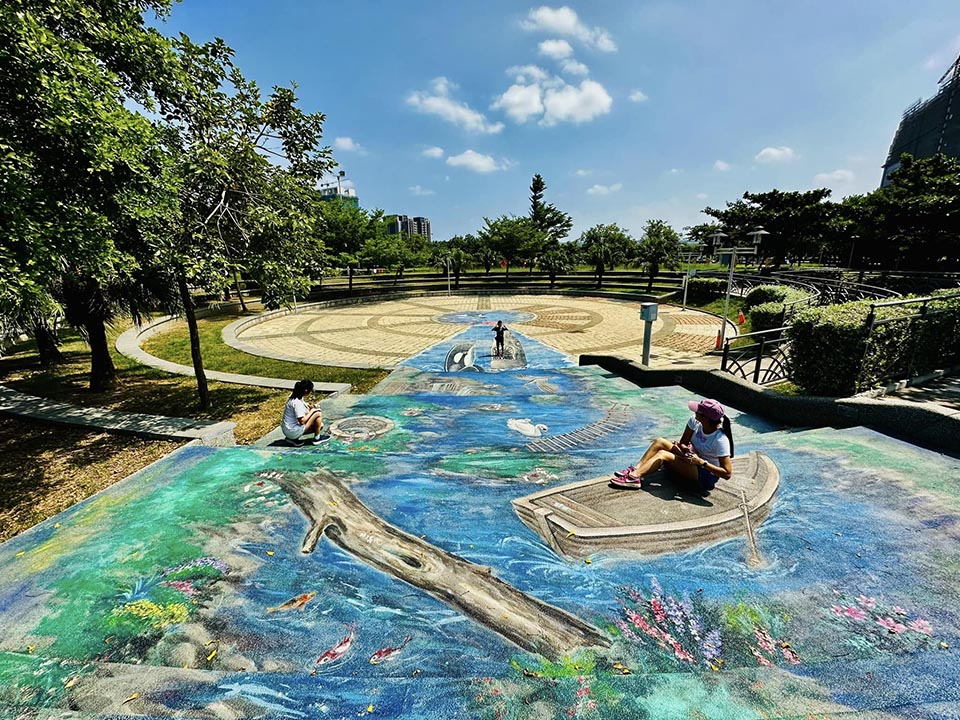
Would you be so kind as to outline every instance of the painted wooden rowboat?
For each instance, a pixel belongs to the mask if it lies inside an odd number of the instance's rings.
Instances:
[[[769,515],[780,479],[776,465],[763,453],[754,451],[733,459],[733,478],[721,481],[708,496],[702,497],[681,492],[664,471],[651,475],[646,489],[634,490],[611,488],[609,475],[544,490],[513,501],[514,510],[525,524],[540,535],[556,553],[570,557],[583,557],[599,552],[629,553],[653,555],[679,551],[733,537],[743,537],[750,542],[752,558],[756,559],[753,531]]]

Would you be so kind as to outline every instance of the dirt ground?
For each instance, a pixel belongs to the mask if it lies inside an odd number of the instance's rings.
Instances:
[[[175,441],[150,441],[132,437],[32,422],[0,416],[0,542],[67,508],[155,461],[179,447],[180,443]]]

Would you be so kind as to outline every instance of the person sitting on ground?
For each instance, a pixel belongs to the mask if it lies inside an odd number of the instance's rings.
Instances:
[[[686,485],[691,486],[699,493],[704,494],[712,490],[720,479],[729,479],[732,475],[731,459],[734,455],[734,445],[729,420],[722,405],[712,398],[699,401],[691,401],[687,404],[694,415],[688,422],[679,442],[672,442],[664,438],[656,439],[636,464],[614,474],[611,484],[620,488],[638,489],[644,485],[644,478],[657,470],[665,464],[672,475]]]
[[[502,320],[498,320],[496,324],[491,330],[495,333],[496,353],[496,357],[500,358],[504,358],[504,334],[507,329],[503,324]]]
[[[329,440],[329,435],[322,434],[323,424],[322,413],[319,407],[310,408],[304,399],[313,391],[314,385],[310,380],[301,380],[296,383],[284,409],[281,428],[286,439],[295,444],[300,444],[303,434],[315,433],[311,444],[318,445]]]

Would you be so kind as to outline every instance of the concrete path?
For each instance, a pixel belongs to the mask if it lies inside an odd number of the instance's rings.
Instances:
[[[934,403],[960,417],[960,376],[951,376],[938,379],[920,386],[906,387],[883,397],[890,397],[905,401],[917,403]]]
[[[172,328],[175,324],[183,322],[181,318],[173,316],[166,316],[141,326],[135,326],[120,335],[116,342],[116,348],[121,354],[145,365],[159,369],[172,374],[195,377],[193,367],[178,364],[153,356],[142,349],[141,343],[149,337]],[[229,373],[205,369],[207,380],[227,383],[286,390],[291,390],[295,384],[293,380]],[[351,387],[349,383],[331,383],[317,382],[314,387],[316,392],[331,394],[350,391]]]
[[[238,321],[224,329],[224,341],[242,351],[282,360],[347,367],[392,369],[414,355],[464,330],[464,324],[444,321],[443,316],[466,312],[486,314],[492,324],[500,314],[519,313],[530,319],[506,323],[511,329],[575,358],[582,354],[613,354],[633,360],[642,358],[643,324],[638,318],[639,304],[635,301],[549,295],[525,295],[439,296],[433,295],[377,302],[301,307],[298,312],[280,311]],[[722,320],[714,315],[662,304],[653,328],[651,363],[655,366],[695,361],[714,348]]]
[[[86,428],[159,439],[182,439],[212,446],[231,446],[235,444],[234,432],[235,422],[213,422],[138,413],[119,412],[100,408],[78,406],[49,400],[21,393],[0,384],[0,413],[39,421],[80,426]]]

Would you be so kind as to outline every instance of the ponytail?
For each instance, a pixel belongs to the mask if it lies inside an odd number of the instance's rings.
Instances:
[[[722,419],[722,429],[724,433],[728,439],[730,447],[730,457],[733,458],[734,456],[734,441],[732,435],[731,424],[728,417],[725,414]]]
[[[303,399],[304,395],[313,391],[314,386],[311,380],[306,380],[297,381],[294,386],[290,399]]]

